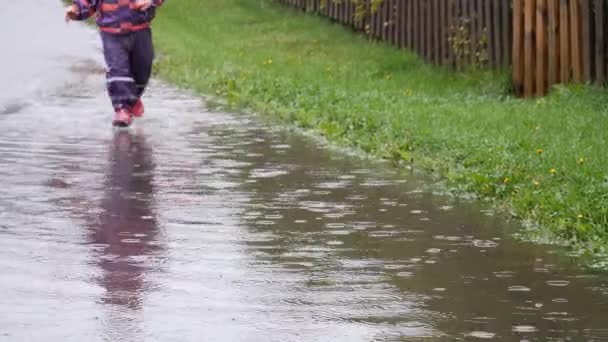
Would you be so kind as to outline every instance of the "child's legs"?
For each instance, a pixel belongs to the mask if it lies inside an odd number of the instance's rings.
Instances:
[[[128,35],[121,35],[105,33],[102,32],[102,38],[105,60],[108,68],[106,76],[107,78],[107,87],[110,98],[115,109],[125,108],[131,105],[136,99],[135,81],[132,75],[129,54],[129,46],[132,38]]]
[[[152,70],[152,65],[154,57],[154,52],[151,31],[150,29],[145,29],[134,33],[133,44],[131,48],[130,61],[130,65],[135,82],[136,96],[139,97],[143,94],[150,78]]]

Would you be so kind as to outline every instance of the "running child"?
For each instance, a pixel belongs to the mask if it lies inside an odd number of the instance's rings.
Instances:
[[[96,22],[100,29],[105,60],[107,67],[107,89],[115,112],[112,122],[113,126],[124,127],[130,126],[134,117],[141,117],[145,111],[141,99],[151,74],[154,52],[150,25],[155,16],[157,8],[163,4],[164,0],[73,0],[73,4],[66,9],[66,20],[84,20],[96,14]]]

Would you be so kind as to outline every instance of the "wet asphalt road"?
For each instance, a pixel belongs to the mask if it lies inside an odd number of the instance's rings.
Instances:
[[[224,112],[187,92],[154,80],[145,99],[149,112],[130,130],[112,131],[97,34],[87,27],[61,23],[61,4],[48,0],[31,7],[25,2],[10,2],[0,13],[0,40],[14,47],[0,54],[0,295],[0,341],[445,341],[491,339],[505,341],[608,341],[608,277],[581,271],[572,260],[546,248],[513,242],[504,231],[511,228],[478,205],[424,192],[421,180],[397,174],[391,168],[332,150],[307,137],[271,127],[252,114]]]

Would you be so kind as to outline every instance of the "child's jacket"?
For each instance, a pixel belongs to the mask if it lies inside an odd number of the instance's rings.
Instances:
[[[152,0],[153,5],[148,9],[144,11],[137,9],[136,0],[73,0],[73,2],[80,10],[77,20],[84,20],[96,14],[96,20],[97,24],[103,32],[119,34],[133,32],[148,28],[155,15],[156,8],[162,5],[165,0]]]

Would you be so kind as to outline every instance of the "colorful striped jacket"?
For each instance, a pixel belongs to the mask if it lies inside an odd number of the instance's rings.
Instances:
[[[148,28],[155,15],[156,8],[162,5],[165,0],[152,0],[152,6],[148,9],[144,11],[138,9],[137,0],[72,0],[79,10],[79,14],[77,20],[84,20],[96,14],[96,21],[101,30],[105,32],[119,34],[132,32]]]

